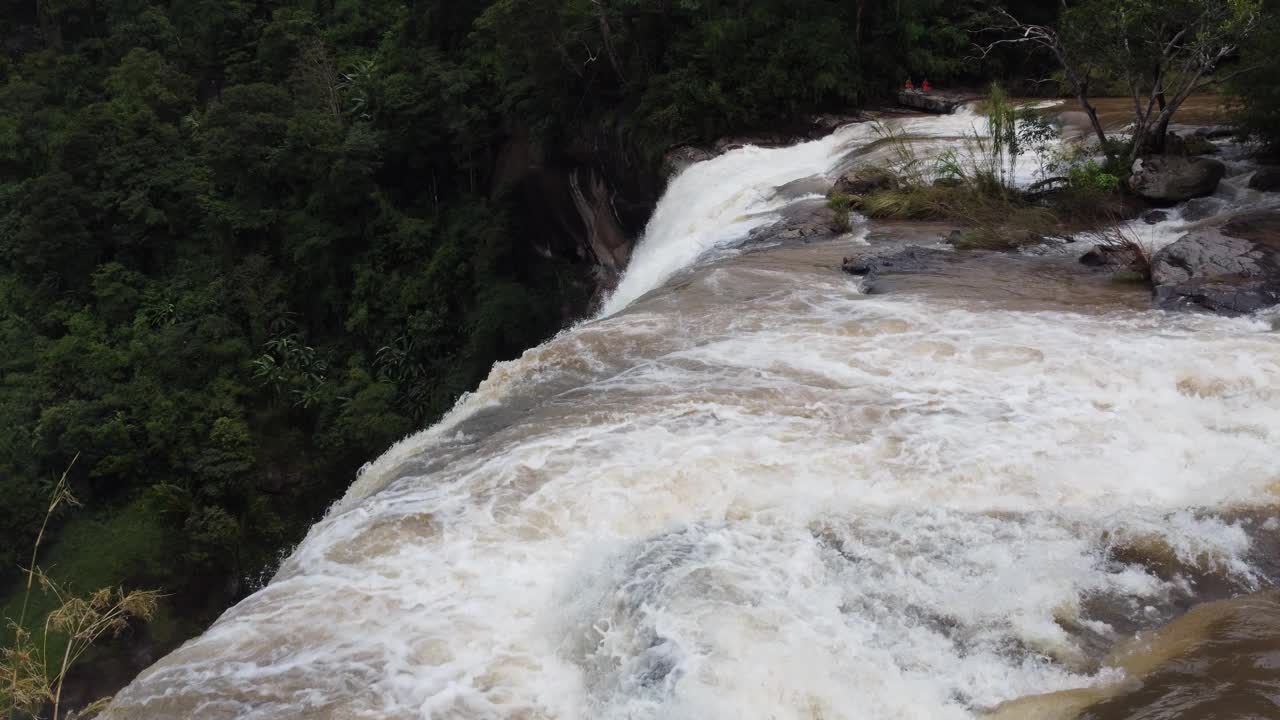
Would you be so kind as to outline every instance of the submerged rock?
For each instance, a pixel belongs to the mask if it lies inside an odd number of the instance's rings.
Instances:
[[[1244,314],[1280,304],[1280,213],[1265,211],[1239,216],[1221,228],[1203,230],[1188,235],[1156,254],[1152,261],[1152,279],[1156,304],[1165,309],[1197,308],[1224,314]]]
[[[1142,158],[1135,161],[1129,181],[1130,189],[1138,195],[1152,202],[1164,204],[1171,204],[1213,194],[1227,169],[1223,163],[1209,158],[1162,155]]]
[[[1148,225],[1155,225],[1169,220],[1169,212],[1162,210],[1152,210],[1142,215],[1142,220]]]
[[[1256,171],[1248,183],[1248,187],[1254,190],[1266,192],[1274,192],[1280,189],[1280,167],[1264,167]]]

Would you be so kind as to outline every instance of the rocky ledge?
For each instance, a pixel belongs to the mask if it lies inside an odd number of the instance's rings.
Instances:
[[[1205,229],[1189,234],[1156,254],[1152,260],[1152,279],[1156,304],[1163,309],[1199,309],[1229,315],[1246,314],[1280,304],[1280,211],[1264,211],[1238,216],[1220,228]]]
[[[929,113],[944,114],[951,114],[961,105],[973,99],[972,95],[941,93],[934,91],[926,92],[922,90],[902,90],[897,97],[900,105]]]

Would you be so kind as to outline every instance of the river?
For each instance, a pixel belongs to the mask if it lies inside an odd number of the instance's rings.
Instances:
[[[672,181],[620,286],[599,315],[504,364],[437,425],[405,440],[370,465],[262,590],[227,612],[212,628],[142,674],[104,714],[112,720],[509,718],[732,719],[1210,718],[1212,708],[1261,709],[1280,703],[1280,601],[1271,593],[1280,560],[1280,338],[1269,319],[1154,312],[1145,289],[1089,271],[1067,256],[958,256],[939,271],[896,278],[874,295],[839,270],[842,256],[946,229],[874,224],[856,218],[852,233],[826,243],[769,242],[766,228],[807,193],[779,191],[883,151],[866,123],[790,149],[744,148],[692,167]],[[953,143],[975,118],[890,119],[929,147]]]

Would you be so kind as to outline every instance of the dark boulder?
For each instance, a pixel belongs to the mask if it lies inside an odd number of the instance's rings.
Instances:
[[[1172,204],[1212,194],[1225,174],[1226,168],[1222,162],[1208,158],[1160,155],[1141,158],[1135,161],[1129,181],[1129,187],[1136,194],[1154,203]]]
[[[1250,180],[1248,186],[1251,189],[1266,192],[1274,192],[1280,190],[1280,167],[1264,167],[1256,171]]]
[[[1167,221],[1169,218],[1169,213],[1164,210],[1152,210],[1142,214],[1142,220],[1149,225],[1153,225]]]
[[[1265,211],[1239,216],[1220,228],[1208,229],[1189,234],[1156,254],[1152,261],[1152,279],[1156,304],[1165,309],[1193,308],[1231,315],[1248,313],[1280,304],[1280,213]]]

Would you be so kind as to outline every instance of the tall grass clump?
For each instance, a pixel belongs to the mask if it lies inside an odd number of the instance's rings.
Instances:
[[[828,207],[834,212],[835,218],[833,227],[837,232],[846,233],[851,230],[850,212],[854,202],[854,198],[848,194],[840,192],[833,192],[828,197]]]
[[[1087,240],[1109,252],[1118,262],[1145,282],[1152,280],[1152,268],[1155,251],[1154,242],[1148,238],[1144,239],[1132,225],[1123,222],[1118,218],[1114,218],[1110,221],[1082,234]]]
[[[120,636],[133,622],[150,620],[156,613],[161,595],[153,591],[126,591],[121,588],[102,588],[86,595],[77,595],[67,586],[56,582],[36,564],[50,521],[61,508],[80,505],[69,488],[68,476],[77,459],[78,454],[54,485],[42,524],[32,548],[20,609],[16,618],[5,617],[6,624],[12,635],[11,643],[0,648],[0,710],[8,720],[49,718],[59,720],[63,691],[69,673],[86,652],[102,638]],[[36,629],[29,628],[27,615],[33,594],[37,589],[54,597],[55,605]],[[100,709],[101,702],[92,706]]]
[[[1010,102],[1002,86],[994,82],[990,87],[990,95],[980,108],[988,126],[985,134],[974,128],[970,141],[976,150],[974,165],[990,184],[990,188],[1005,194],[1014,187],[1017,163],[1022,151],[1018,127],[1020,115],[1017,107]]]

